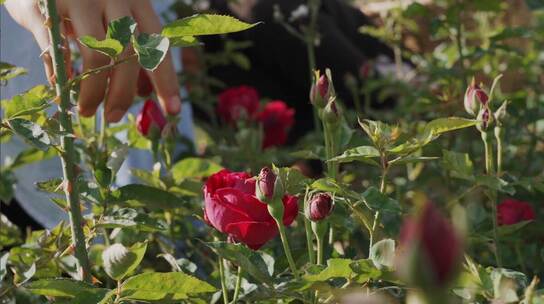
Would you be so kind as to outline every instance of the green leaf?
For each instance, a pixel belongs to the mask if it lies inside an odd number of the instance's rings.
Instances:
[[[82,293],[93,293],[105,289],[96,288],[92,285],[84,282],[71,279],[61,278],[54,278],[50,279],[42,279],[25,284],[25,288],[29,289],[32,293],[41,295],[45,296],[56,297],[75,297]]]
[[[503,236],[503,237],[507,236],[512,235],[521,230],[533,221],[531,220],[526,220],[528,221],[523,221],[510,225],[502,225],[498,227],[498,232],[499,236]],[[490,232],[490,237],[492,234],[492,232]]]
[[[38,85],[23,93],[15,96],[10,100],[5,99],[1,101],[4,114],[6,119],[18,118],[27,116],[41,112],[50,106],[49,102],[53,97],[53,91],[48,87],[44,85]]]
[[[50,138],[48,134],[43,130],[41,126],[31,121],[26,120],[24,119],[17,118],[8,120],[8,123],[13,131],[20,136],[27,142],[35,147],[44,151],[48,150],[52,143]]]
[[[332,192],[330,193],[342,192],[342,190],[340,186],[333,179],[329,178],[322,178],[315,181],[311,184],[311,188],[325,192]]]
[[[223,167],[216,163],[210,160],[201,158],[192,157],[186,158],[178,162],[172,167],[171,172],[175,180],[178,182],[186,178],[198,178],[198,179],[207,177],[223,169]]]
[[[19,67],[17,67],[8,63],[0,61],[0,81],[6,81],[21,75],[27,74],[27,70],[23,68]]]
[[[181,36],[177,37],[171,37],[169,38],[171,47],[189,47],[202,45],[202,43],[198,41],[197,37],[191,36]]]
[[[128,145],[123,143],[111,151],[108,158],[106,165],[106,167],[110,169],[112,174],[115,175],[122,165],[127,156],[129,151],[128,146]]]
[[[177,301],[187,299],[191,296],[206,293],[214,292],[217,290],[213,286],[192,276],[179,272],[159,273],[153,272],[149,272],[138,275],[129,278],[121,285],[120,292],[121,297],[126,300],[149,301],[162,301],[160,300]]]
[[[120,281],[128,274],[135,270],[140,263],[144,256],[147,248],[147,242],[142,243],[137,243],[129,248],[127,248],[121,244],[114,244],[104,250],[102,254],[104,269],[109,276],[116,281]]]
[[[322,270],[318,273],[314,274],[307,274],[303,276],[303,280],[314,282],[324,282],[330,279],[335,278],[344,278],[349,279],[353,278],[356,274],[352,269],[350,265],[354,262],[350,259],[334,258],[331,259],[327,260],[327,266]]]
[[[116,210],[112,213],[104,217],[96,226],[107,228],[111,228],[134,227],[142,231],[153,231],[166,230],[167,228],[165,223],[151,217],[147,214],[143,213],[138,213],[135,209],[127,208],[121,208]]]
[[[62,194],[63,192],[62,184],[63,180],[60,178],[55,178],[48,180],[44,181],[36,182],[36,186],[38,190],[45,192],[52,193]]]
[[[334,157],[329,160],[331,162],[338,162],[342,163],[347,162],[358,161],[373,165],[379,166],[379,163],[372,159],[380,156],[379,151],[375,147],[369,146],[360,146],[355,148],[349,149],[339,156]]]
[[[400,154],[409,154],[423,147],[435,139],[440,135],[444,133],[456,130],[473,126],[477,124],[478,120],[455,117],[449,117],[447,118],[441,118],[433,120],[427,123],[422,131],[416,137],[412,138],[405,142],[390,149],[389,152]]]
[[[389,162],[389,165],[401,165],[411,163],[430,161],[435,160],[440,158],[438,157],[431,157],[421,156],[407,155],[409,156],[405,156],[398,158],[397,158]]]
[[[511,195],[515,194],[515,188],[507,182],[499,177],[487,175],[479,175],[481,176],[476,176],[476,182],[479,186],[483,186],[488,188],[502,192],[509,193],[507,194]]]
[[[14,193],[14,187],[17,181],[13,171],[2,168],[1,170],[0,168],[0,200],[1,200],[5,202],[10,202],[13,197]]]
[[[122,53],[124,48],[120,41],[114,39],[108,38],[100,41],[93,37],[86,35],[88,36],[83,36],[78,39],[80,43],[89,48],[104,54],[111,58],[115,58]]]
[[[156,188],[144,185],[136,184],[129,184],[118,189],[112,192],[112,197],[114,198],[114,202],[121,203],[125,202],[134,207],[145,207],[153,209],[167,209],[184,208],[186,204],[185,200],[182,199],[166,191]]]
[[[458,178],[469,180],[471,181],[474,180],[474,173],[473,164],[468,154],[466,153],[460,153],[452,151],[443,150],[443,167],[451,172],[452,176]]]
[[[127,16],[111,21],[108,25],[106,38],[113,39],[119,41],[123,47],[126,47],[129,42],[132,35],[136,29],[137,25],[133,18],[128,16]]]
[[[144,68],[148,70],[152,71],[158,67],[158,66],[166,56],[169,46],[169,39],[160,35],[156,34],[151,34],[143,33],[136,37],[133,36],[133,43],[134,49],[137,54],[140,65]]]
[[[287,167],[279,167],[278,170],[278,176],[280,177],[285,189],[286,193],[295,195],[304,191],[307,184],[311,180],[307,178],[298,170],[293,168]]]
[[[371,249],[370,254],[370,258],[378,269],[384,268],[384,266],[388,268],[392,268],[394,264],[395,254],[395,241],[391,239],[384,239],[374,244]]]
[[[250,275],[259,281],[268,284],[272,284],[273,280],[266,261],[260,253],[252,250],[241,244],[233,244],[225,242],[210,242],[205,244],[212,249],[215,253],[221,257],[239,265]]]
[[[431,133],[435,136],[451,131],[469,127],[474,126],[478,123],[478,120],[462,118],[458,117],[450,117],[446,118],[441,118],[430,121],[432,122],[427,123],[424,129],[424,133]]]
[[[162,35],[163,35],[169,38],[173,37],[223,34],[242,31],[253,27],[260,23],[249,24],[229,16],[205,14],[197,14],[181,19],[177,20],[165,26],[162,31]]]
[[[391,198],[380,192],[377,188],[373,187],[369,187],[362,195],[364,199],[366,204],[371,210],[376,211],[388,212],[399,213],[401,212],[401,208],[399,202]]]

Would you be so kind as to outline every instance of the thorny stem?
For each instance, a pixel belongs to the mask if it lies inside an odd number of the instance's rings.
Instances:
[[[221,285],[223,298],[223,303],[225,304],[229,304],[228,297],[228,292],[227,288],[225,275],[224,268],[224,262],[223,258],[219,257],[218,260],[219,272]]]
[[[243,271],[241,266],[238,266],[237,278],[234,293],[233,298],[231,302],[231,304],[236,304],[237,301],[239,296],[242,278],[242,275]]]
[[[60,154],[61,158],[63,170],[65,194],[70,206],[69,212],[72,240],[80,273],[83,280],[90,283],[92,278],[89,260],[86,248],[85,238],[82,227],[83,224],[76,180],[77,176],[76,172],[75,155],[73,136],[61,136],[61,145],[64,152]],[[61,128],[67,134],[73,134],[72,120],[69,113],[70,105],[69,92],[63,89],[67,81],[65,65],[63,55],[61,48],[62,43],[59,24],[59,18],[56,6],[56,2],[52,0],[46,0],[46,6],[48,18],[48,32],[52,46],[50,50],[56,81],[55,86],[57,97],[60,97],[59,110],[59,116]]]

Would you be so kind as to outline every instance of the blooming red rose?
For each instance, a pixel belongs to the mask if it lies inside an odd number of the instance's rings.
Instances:
[[[163,129],[167,123],[166,119],[158,104],[154,101],[150,99],[146,100],[142,109],[138,115],[136,119],[136,125],[138,130],[142,135],[146,136],[150,135],[150,130],[155,127],[160,133]]]
[[[218,95],[217,113],[225,122],[230,123],[236,122],[238,120],[243,118],[248,119],[253,119],[259,107],[259,94],[253,87],[247,86],[240,86],[227,89]]]
[[[249,248],[257,250],[278,234],[277,224],[268,212],[267,205],[255,197],[256,180],[248,174],[243,172],[231,172],[225,169],[209,177],[204,187],[204,217],[213,227],[237,241],[246,244]],[[287,226],[293,222],[298,213],[297,197],[286,195],[282,199],[284,206],[283,224]]]
[[[443,287],[450,281],[457,272],[463,255],[462,240],[448,220],[442,215],[435,205],[429,202],[421,209],[419,214],[415,217],[409,218],[405,221],[401,229],[400,240],[400,246],[401,250],[397,262],[399,272],[408,283],[424,288]]]
[[[499,225],[510,225],[515,224],[522,221],[533,220],[535,219],[535,213],[531,205],[526,202],[513,199],[504,199],[498,206],[498,210],[497,218]]]
[[[145,69],[140,69],[137,82],[137,95],[141,97],[146,97],[150,95],[153,91],[153,86],[151,81]]]
[[[290,108],[281,100],[275,100],[266,104],[263,110],[258,115],[258,121],[262,123],[264,132],[263,148],[267,148],[273,146],[283,145],[287,140],[288,131],[294,123],[294,109]]]

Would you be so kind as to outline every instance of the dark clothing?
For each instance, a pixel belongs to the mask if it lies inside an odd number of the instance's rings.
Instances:
[[[290,33],[273,18],[274,6],[278,5],[286,20],[290,17],[291,12],[302,4],[306,4],[306,0],[259,0],[253,10],[253,21],[265,22],[247,31],[227,35],[229,39],[240,41],[253,41],[252,45],[242,51],[251,61],[251,71],[244,70],[235,65],[213,67],[210,71],[211,76],[218,78],[228,86],[249,85],[256,87],[263,97],[283,100],[296,110],[296,123],[291,132],[293,137],[298,137],[313,128],[312,108],[309,102],[310,77],[307,48],[304,42]],[[317,20],[320,44],[315,48],[316,65],[319,70],[331,69],[338,97],[348,105],[352,103],[351,95],[344,84],[344,76],[349,73],[355,76],[359,74],[360,67],[370,58],[382,55],[392,58],[394,53],[388,46],[375,38],[360,33],[359,28],[364,25],[370,25],[372,21],[360,11],[340,0],[323,0]],[[203,40],[207,52],[221,52],[223,48],[223,39],[215,36]],[[212,8],[219,13],[234,15],[228,8],[225,0],[212,1]],[[290,23],[298,30],[309,22],[307,16]]]

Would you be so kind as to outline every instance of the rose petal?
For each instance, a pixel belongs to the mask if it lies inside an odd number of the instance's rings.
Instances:
[[[248,221],[242,222],[232,223],[226,226],[226,232],[230,235],[236,240],[245,244],[250,248],[254,250],[258,250],[261,247],[267,242],[276,236],[278,232],[276,224],[273,222],[263,222]]]

